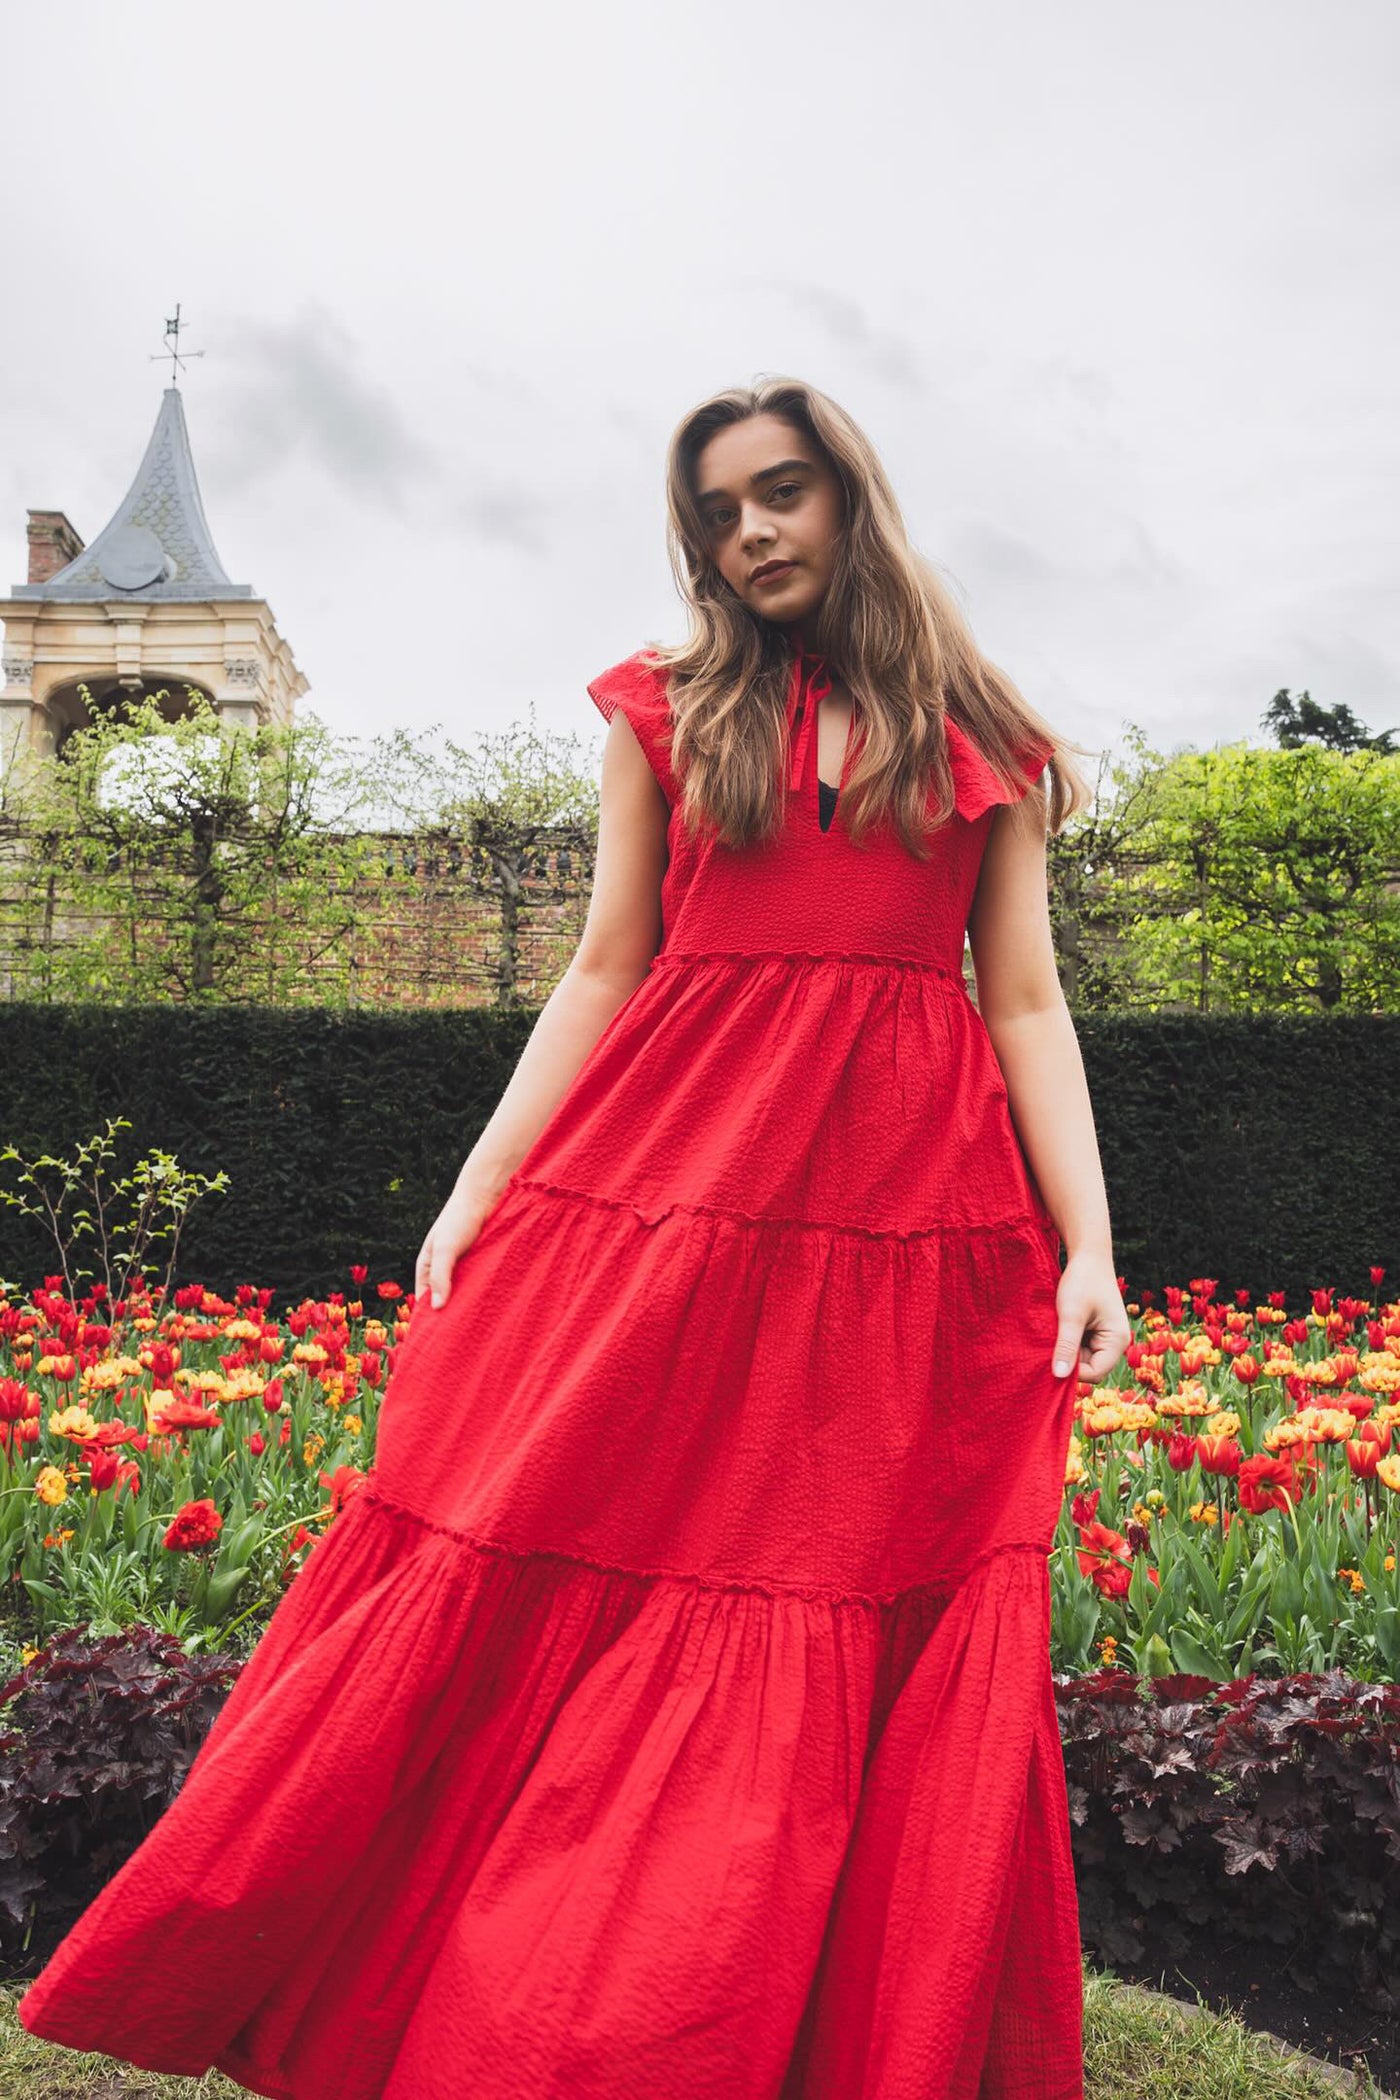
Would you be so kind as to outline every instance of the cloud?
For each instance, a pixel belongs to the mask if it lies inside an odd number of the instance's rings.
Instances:
[[[291,465],[319,467],[338,486],[378,512],[537,555],[549,551],[549,505],[524,490],[492,485],[491,469],[452,456],[450,445],[431,440],[413,395],[398,398],[384,382],[365,377],[355,337],[334,314],[317,304],[292,327],[237,325],[229,357],[238,374],[221,401],[218,423],[201,440],[200,450],[226,495],[238,493]],[[515,374],[468,357],[452,368],[459,392],[528,408],[537,390]],[[482,419],[486,441],[500,436],[502,408],[496,405]],[[219,446],[220,430],[237,430],[238,446]]]
[[[413,426],[412,404],[400,401],[385,382],[366,376],[359,368],[359,350],[349,329],[319,303],[294,324],[279,325],[223,316],[214,331],[226,344],[220,359],[234,370],[220,401],[218,422],[201,441],[201,452],[226,491],[238,491],[294,463],[319,465],[336,483],[390,511],[405,513],[434,467],[433,452]]]
[[[519,489],[474,489],[451,504],[445,514],[447,524],[498,547],[503,542],[532,555],[548,553],[552,542],[548,528],[553,512],[545,501]]]
[[[1053,354],[1032,359],[1027,368],[1029,378],[1045,397],[1068,400],[1078,407],[1102,414],[1119,404],[1122,396],[1111,375],[1103,368],[1085,363],[1064,354]]]
[[[949,533],[948,565],[966,564],[997,580],[1023,585],[1056,583],[1068,574],[1063,565],[1051,559],[1021,536],[980,518],[960,520]]]
[[[1150,589],[1181,584],[1190,580],[1190,572],[1158,543],[1140,518],[1119,512],[1083,522],[1087,532],[1092,523],[1092,543],[1077,551],[1068,535],[1072,521],[1066,520],[1066,535],[1052,555],[1022,535],[981,517],[963,518],[954,523],[950,536],[951,557],[977,568],[988,578],[1021,586],[1112,583]]]
[[[829,335],[852,352],[880,377],[908,391],[923,392],[927,386],[923,364],[914,346],[893,330],[874,327],[862,302],[825,284],[781,280],[776,289],[825,328]]]

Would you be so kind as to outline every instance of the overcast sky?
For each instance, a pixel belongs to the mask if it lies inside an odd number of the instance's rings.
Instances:
[[[982,646],[1062,732],[1097,752],[1134,720],[1164,746],[1250,736],[1281,685],[1400,728],[1400,427],[1397,417],[1398,0],[881,0],[788,7],[640,0],[508,8],[241,0],[238,9],[71,0],[8,12],[5,31],[5,313],[0,387],[0,547],[7,585],[26,580],[25,509],[60,508],[90,541],[120,502],[143,453],[172,367],[152,360],[178,299],[190,361],[180,378],[205,509],[227,572],[268,600],[323,720],[362,736],[395,722],[469,733],[524,718],[602,738],[584,681],[645,642],[684,632],[662,538],[664,448],[680,415],[715,388],[774,372],[809,378],[848,408],[881,451],[915,541],[950,578]]]

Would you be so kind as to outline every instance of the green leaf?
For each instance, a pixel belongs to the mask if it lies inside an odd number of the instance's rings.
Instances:
[[[1377,1612],[1372,1629],[1378,1647],[1392,1673],[1400,1668],[1400,1611],[1393,1607],[1385,1607]]]
[[[1227,1680],[1231,1673],[1214,1651],[1206,1646],[1183,1626],[1174,1629],[1171,1636],[1171,1649],[1178,1669],[1186,1673],[1206,1676],[1221,1682]]]
[[[232,1532],[225,1525],[218,1561],[220,1570],[245,1568],[258,1544],[267,1531],[262,1515],[253,1515]]]
[[[1179,1536],[1178,1543],[1179,1549],[1190,1571],[1198,1602],[1207,1617],[1213,1622],[1219,1620],[1224,1612],[1221,1585],[1210,1569],[1200,1549],[1184,1531]]]
[[[1295,1623],[1302,1617],[1304,1606],[1304,1587],[1301,1573],[1294,1561],[1286,1560],[1281,1563],[1273,1577],[1269,1592],[1269,1609],[1276,1626],[1285,1621]]]
[[[249,1573],[247,1565],[210,1572],[204,1602],[206,1622],[215,1623],[224,1617],[235,1594]]]
[[[1153,1634],[1138,1646],[1139,1673],[1155,1678],[1171,1675],[1175,1667],[1172,1654],[1161,1635]]]

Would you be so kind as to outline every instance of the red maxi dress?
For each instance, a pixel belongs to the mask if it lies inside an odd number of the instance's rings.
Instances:
[[[219,2069],[273,2100],[1080,2100],[1081,1973],[1066,1794],[1049,1670],[1047,1557],[1062,1496],[1076,1375],[1052,1376],[1060,1241],[1013,1130],[1004,1081],[961,971],[966,922],[994,805],[1011,797],[968,737],[946,722],[958,808],[920,864],[885,824],[862,849],[819,823],[815,728],[821,661],[794,654],[786,830],[757,848],[689,841],[676,818],[664,680],[641,650],[589,686],[604,716],[624,710],[673,808],[660,952],[602,1034],[459,1264],[445,1305],[418,1304],[383,1397],[374,1467],[295,1577],[169,1808],[70,1931],[18,2008],[31,2033],[173,2074]]]

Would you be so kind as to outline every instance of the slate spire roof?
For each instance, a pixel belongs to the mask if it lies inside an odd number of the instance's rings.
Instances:
[[[160,601],[253,597],[252,586],[231,583],[214,545],[201,502],[179,387],[165,388],[161,406],[147,449],[128,492],[106,526],[71,562],[41,583],[14,586],[11,598],[78,601]]]

